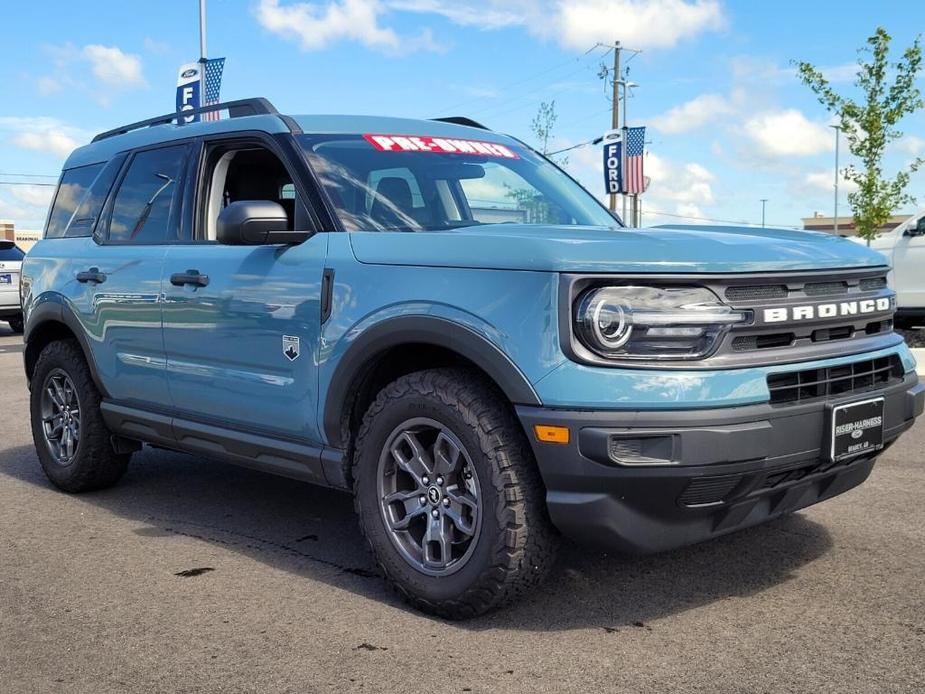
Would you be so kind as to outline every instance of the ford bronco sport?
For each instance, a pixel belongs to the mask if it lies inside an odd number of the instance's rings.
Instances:
[[[925,399],[910,352],[892,329],[894,298],[882,255],[834,236],[772,229],[685,227],[628,229],[568,176],[525,144],[460,117],[425,121],[375,117],[283,116],[262,98],[204,108],[229,112],[224,120],[182,124],[171,114],[103,133],[68,157],[42,239],[24,261],[25,359],[36,453],[50,482],[71,493],[103,488],[119,480],[133,451],[148,443],[353,492],[360,526],[385,577],[416,607],[451,618],[478,614],[530,590],[551,566],[558,537],[646,553],[713,538],[831,498],[865,481],[881,451],[912,425]]]

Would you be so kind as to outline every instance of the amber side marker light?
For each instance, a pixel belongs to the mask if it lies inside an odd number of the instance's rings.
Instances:
[[[568,444],[570,439],[570,431],[567,427],[542,425],[534,425],[534,432],[537,440],[545,443]]]

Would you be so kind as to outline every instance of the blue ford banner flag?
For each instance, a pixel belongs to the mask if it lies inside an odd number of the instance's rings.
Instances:
[[[604,138],[603,158],[605,183],[605,189],[607,194],[616,194],[621,192],[623,184],[623,170],[622,133],[618,131],[610,131]]]
[[[201,105],[201,64],[197,62],[183,64],[179,70],[178,76],[176,98],[176,111],[180,112],[198,109]],[[201,119],[197,114],[183,118],[183,122],[188,123],[197,122]]]

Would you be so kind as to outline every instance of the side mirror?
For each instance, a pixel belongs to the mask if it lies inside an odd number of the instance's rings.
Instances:
[[[272,201],[254,200],[232,202],[220,212],[217,222],[217,240],[222,245],[254,245],[300,244],[309,238],[309,232],[288,231],[289,220],[285,210],[281,205]]]
[[[911,236],[918,236],[925,235],[925,216],[923,216],[918,219],[915,227],[909,230]]]

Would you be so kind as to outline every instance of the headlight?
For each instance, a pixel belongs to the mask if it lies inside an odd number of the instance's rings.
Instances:
[[[708,289],[701,287],[669,287],[613,286],[592,289],[580,297],[576,305],[575,326],[578,337],[585,346],[600,356],[617,359],[697,359],[709,355],[729,325],[750,320],[749,312],[736,311],[724,304]]]

